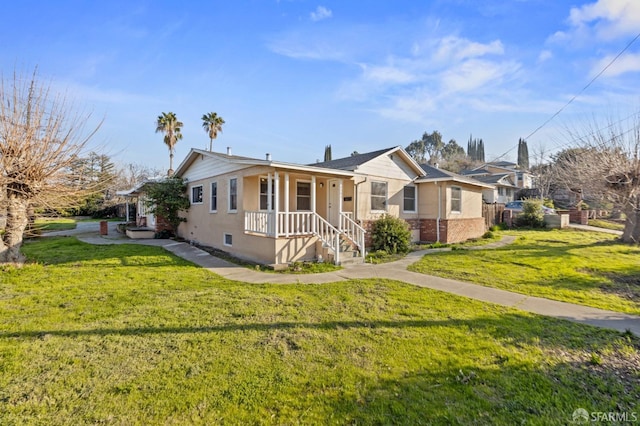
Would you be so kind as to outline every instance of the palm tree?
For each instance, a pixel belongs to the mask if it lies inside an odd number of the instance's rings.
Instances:
[[[203,128],[208,134],[210,138],[210,151],[212,151],[212,147],[213,139],[217,138],[218,132],[222,132],[222,125],[225,124],[225,120],[214,112],[211,112],[202,116],[203,124],[202,123]]]
[[[170,177],[173,173],[173,160],[175,144],[182,139],[181,128],[183,127],[183,123],[178,120],[175,113],[171,112],[167,113],[163,113],[157,117],[157,122],[156,133],[160,132],[164,133],[164,143],[168,146],[170,155],[170,167],[168,173]]]

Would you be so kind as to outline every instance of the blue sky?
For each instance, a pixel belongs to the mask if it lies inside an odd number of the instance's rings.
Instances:
[[[37,65],[41,76],[69,94],[83,110],[92,111],[94,119],[104,118],[104,124],[94,140],[119,162],[136,162],[166,170],[169,156],[160,134],[155,134],[155,118],[162,112],[174,111],[184,124],[184,139],[175,147],[178,164],[191,147],[206,148],[209,140],[199,120],[203,113],[215,111],[227,121],[213,148],[220,152],[230,145],[235,154],[262,158],[268,151],[275,160],[304,163],[322,159],[325,145],[332,144],[333,158],[399,145],[405,146],[426,131],[440,130],[445,140],[456,139],[464,148],[470,134],[484,140],[487,159],[498,157],[515,161],[517,138],[526,137],[582,90],[640,31],[640,0],[477,0],[309,1],[301,0],[207,1],[21,1],[3,3],[4,22],[0,29],[0,68],[5,75],[15,68],[28,71]],[[588,117],[624,116],[637,111],[640,76],[640,44],[639,40],[553,121],[528,139],[530,151],[559,149],[562,129]]]

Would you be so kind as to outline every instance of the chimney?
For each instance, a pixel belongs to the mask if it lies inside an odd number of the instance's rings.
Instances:
[[[266,159],[267,161],[271,161],[272,157],[271,159],[271,155],[270,153],[266,153]]]
[[[231,147],[227,147],[227,155],[231,156],[232,155],[231,151]]]

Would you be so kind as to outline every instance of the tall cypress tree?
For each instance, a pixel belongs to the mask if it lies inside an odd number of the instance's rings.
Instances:
[[[485,155],[484,148],[484,144],[482,139],[481,138],[478,142],[477,155],[477,161],[481,162],[485,162]]]
[[[326,146],[325,145],[324,161],[331,161],[332,159],[331,145],[330,144]]]
[[[524,170],[528,170],[529,166],[529,158],[527,142],[524,139],[520,138],[518,142],[518,158],[517,162],[519,167]]]

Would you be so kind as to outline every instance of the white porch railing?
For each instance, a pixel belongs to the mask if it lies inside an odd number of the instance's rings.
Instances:
[[[366,256],[365,255],[365,229],[363,228],[352,219],[352,214],[342,212],[340,215],[340,221],[339,228],[343,235],[345,235],[350,241],[354,243],[360,252],[362,257]]]
[[[278,235],[291,236],[312,235],[315,233],[314,212],[278,212]]]
[[[275,212],[261,211],[245,211],[245,232],[249,232],[273,237],[288,236],[316,235],[321,241],[333,250],[336,264],[340,262],[340,236],[342,235],[355,244],[363,257],[365,253],[364,238],[365,230],[349,217],[349,213],[340,213],[339,230],[315,212],[278,212],[276,221]]]
[[[275,227],[272,220],[273,215],[271,212],[263,211],[245,211],[245,231],[260,234],[271,236],[271,235],[275,235]]]

